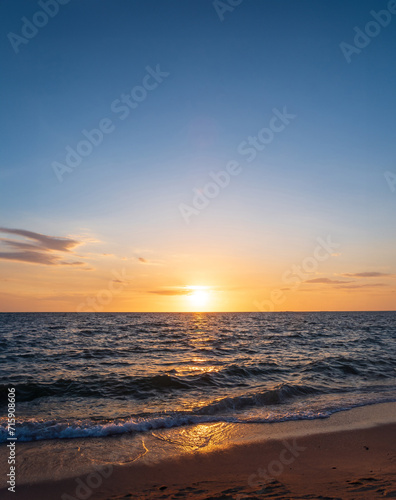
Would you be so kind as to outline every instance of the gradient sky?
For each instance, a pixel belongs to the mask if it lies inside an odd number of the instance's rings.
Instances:
[[[10,33],[21,36],[24,16],[30,22],[41,8],[37,1],[5,0],[0,4],[1,110],[1,164],[0,295],[2,311],[131,311],[394,310],[396,294],[395,227],[396,191],[383,174],[396,175],[396,63],[396,14],[389,14],[391,21],[347,62],[339,44],[354,44],[355,26],[363,30],[373,18],[370,12],[388,8],[388,1],[246,0],[224,11],[222,21],[211,0],[69,1],[33,37],[13,50]],[[91,130],[108,117],[115,129],[71,172],[58,179],[52,167],[54,162],[65,163],[66,147],[76,148],[84,129]],[[193,205],[194,189],[201,190],[212,180],[209,173],[223,170],[233,160],[242,168],[204,209],[184,220],[179,205]],[[296,115],[251,162],[237,148],[270,124],[274,110]],[[120,112],[112,110],[113,103],[142,82],[157,65],[166,76],[122,121]],[[319,238],[332,240],[338,247],[314,262]]]

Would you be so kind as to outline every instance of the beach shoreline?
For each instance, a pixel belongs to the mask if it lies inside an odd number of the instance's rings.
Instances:
[[[127,463],[126,455],[137,443],[130,436],[116,439],[103,438],[97,439],[96,460],[87,450],[81,440],[59,440],[55,442],[18,443],[24,460],[25,484],[17,484],[16,494],[0,491],[5,498],[54,500],[89,499],[96,500],[134,498],[139,499],[194,498],[198,500],[217,498],[241,500],[246,498],[334,498],[351,499],[396,498],[396,448],[396,403],[383,403],[335,413],[330,418],[265,424],[201,424],[178,429],[167,429],[155,434],[146,432],[142,440],[144,451],[132,462]],[[49,466],[61,457],[68,465],[58,479],[35,482],[32,475],[27,474],[29,457],[34,457],[37,467],[43,468],[45,459]],[[73,453],[90,459],[73,463]],[[204,446],[199,445],[210,434],[218,438],[206,440]],[[184,444],[189,440],[197,446]],[[90,440],[85,440],[86,445],[91,446]]]

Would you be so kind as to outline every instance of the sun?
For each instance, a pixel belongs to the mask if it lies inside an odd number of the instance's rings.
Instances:
[[[206,306],[209,301],[210,296],[210,292],[208,291],[208,287],[202,286],[187,286],[186,288],[192,292],[188,294],[189,303],[190,302],[192,307],[197,311],[202,310]]]
[[[189,297],[194,306],[199,307],[205,306],[208,300],[208,293],[204,291],[201,291],[197,290],[192,293]]]

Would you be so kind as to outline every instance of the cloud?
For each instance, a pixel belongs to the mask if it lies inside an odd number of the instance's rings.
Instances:
[[[317,278],[305,281],[304,280],[304,284],[322,284],[329,285],[337,289],[351,289],[370,288],[383,287],[388,285],[382,283],[360,284],[353,281],[349,281],[335,280],[327,278]],[[377,274],[383,276],[382,272]],[[348,276],[356,276],[351,274]],[[308,292],[308,289],[303,290]],[[367,274],[365,273],[358,273],[361,274]],[[345,273],[343,276],[347,276]],[[365,275],[360,277],[366,277]]]
[[[189,289],[187,289],[183,287],[177,287],[173,288],[168,288],[153,290],[149,291],[148,293],[156,294],[161,295],[173,296],[188,295],[192,293],[193,291]]]
[[[33,244],[18,241],[9,239],[7,238],[0,238],[0,242],[1,241],[6,244],[5,245],[14,249],[28,250],[26,251],[32,250],[34,251],[38,249],[38,246]]]
[[[350,289],[370,288],[383,287],[388,286],[387,284],[379,283],[374,283],[372,284],[355,284],[351,285],[337,286],[337,288]]]
[[[6,260],[45,265],[83,266],[85,263],[81,261],[63,261],[57,252],[62,252],[72,254],[73,249],[83,242],[74,239],[65,237],[55,237],[20,229],[15,229],[0,227],[0,233],[11,234],[25,239],[23,240],[7,238],[0,238],[0,242],[2,243],[4,248],[0,252],[0,259]]]
[[[5,228],[0,227],[0,232],[21,236],[26,238],[35,242],[35,247],[40,248],[44,250],[54,250],[68,252],[82,242],[69,238],[54,237],[41,234],[29,231],[17,229]],[[15,243],[17,246],[19,242],[15,240],[7,240],[12,247]]]
[[[0,252],[0,259],[16,261],[48,265],[55,265],[57,260],[60,259],[54,255],[33,251],[26,251],[24,252]]]
[[[60,261],[59,264],[64,265],[68,265],[75,266],[84,265],[85,263],[81,261],[68,262],[64,261]]]
[[[318,284],[342,284],[351,283],[351,281],[346,281],[334,280],[327,278],[317,278],[309,280],[303,282],[305,283]]]
[[[163,262],[160,260],[149,260],[146,258],[140,257],[136,257],[139,262],[140,263],[149,266],[159,266],[163,265]]]
[[[362,278],[381,277],[390,277],[394,275],[388,273],[374,272],[362,272],[360,273],[348,273],[342,274],[342,276],[351,277]]]

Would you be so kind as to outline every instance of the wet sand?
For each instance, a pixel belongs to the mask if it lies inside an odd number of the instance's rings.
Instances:
[[[363,499],[396,498],[396,403],[385,403],[338,413],[327,419],[269,424],[232,425],[228,424],[211,424],[158,431],[141,436],[142,452],[131,438],[97,440],[95,453],[81,453],[80,461],[73,463],[74,450],[84,444],[73,440],[56,443],[58,454],[70,457],[55,482],[48,480],[52,476],[51,464],[58,463],[51,449],[55,443],[19,443],[20,454],[26,461],[15,494],[0,489],[0,498],[55,500],[90,499],[95,500],[114,499],[225,499],[235,500],[268,498],[287,499]],[[43,475],[38,474],[33,465],[33,456]],[[48,464],[47,476],[43,468],[45,459]],[[132,450],[130,458],[134,461],[128,461],[128,450]],[[85,443],[92,448],[92,442]]]

